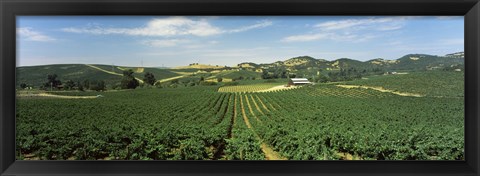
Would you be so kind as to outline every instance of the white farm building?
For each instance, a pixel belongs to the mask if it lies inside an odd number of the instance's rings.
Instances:
[[[291,78],[288,83],[288,86],[295,85],[299,85],[312,84],[307,78]]]

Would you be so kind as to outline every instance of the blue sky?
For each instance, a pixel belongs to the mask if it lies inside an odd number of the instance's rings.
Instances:
[[[242,62],[269,63],[294,57],[307,55],[319,59],[334,60],[340,58],[349,58],[364,61],[377,58],[397,59],[407,54],[419,53],[437,55],[443,55],[464,50],[464,21],[463,16],[452,17],[376,16],[264,16],[253,17],[219,16],[98,16],[20,16],[17,19],[17,65],[22,66],[73,63],[88,64],[110,64],[126,66],[139,66],[154,67],[158,66],[173,67],[196,63],[232,66]]]

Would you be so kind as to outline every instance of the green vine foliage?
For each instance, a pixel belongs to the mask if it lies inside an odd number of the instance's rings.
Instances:
[[[267,145],[284,157],[293,160],[330,160],[347,159],[384,160],[464,160],[464,98],[459,96],[443,97],[428,96],[424,97],[409,97],[399,96],[391,93],[359,88],[346,89],[329,84],[320,84],[286,91],[259,93],[227,93],[217,92],[219,86],[201,86],[181,88],[146,89],[111,92],[104,92],[102,98],[90,99],[81,99],[25,98],[17,100],[17,114],[16,118],[17,138],[17,159],[65,160],[69,159],[80,160],[262,160],[266,158],[260,145]],[[244,115],[248,118],[251,128],[246,125]],[[459,95],[450,91],[457,89],[447,89],[449,95]],[[76,94],[63,91],[63,95]],[[435,88],[435,95],[441,90]]]

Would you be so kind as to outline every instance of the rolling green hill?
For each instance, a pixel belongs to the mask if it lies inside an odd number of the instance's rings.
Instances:
[[[172,77],[180,75],[178,74],[166,69],[152,68],[147,68],[149,67],[143,68],[135,67],[115,66],[112,67],[111,65],[94,65],[96,66],[103,69],[108,71],[112,71],[116,73],[122,74],[124,70],[128,70],[130,69],[134,71],[134,76],[138,78],[143,79],[145,73],[148,72],[149,72],[155,75],[155,77],[157,80]]]
[[[47,80],[47,75],[52,74],[56,74],[59,80],[63,82],[69,80],[73,80],[74,82],[87,80],[94,81],[104,81],[108,85],[118,84],[122,78],[122,70],[115,66],[114,67],[106,65],[92,65],[93,67],[82,64],[59,64],[57,65],[27,66],[28,67],[17,67],[16,84],[18,86],[23,83],[37,88],[44,84]],[[162,79],[179,75],[168,70],[163,69],[149,68],[145,68],[142,73],[134,73],[136,78],[143,79],[143,75],[147,72],[151,72],[155,75],[156,79]]]
[[[39,87],[44,84],[47,80],[47,75],[52,74],[57,74],[59,80],[63,81],[70,80],[76,81],[91,80],[104,80],[107,84],[111,84],[115,82],[119,82],[122,78],[120,76],[109,74],[93,68],[89,67],[85,65],[77,64],[62,64],[60,65],[31,66],[27,67],[19,67],[16,69],[17,73],[16,77],[17,81],[17,86],[23,83],[25,83],[30,86]]]

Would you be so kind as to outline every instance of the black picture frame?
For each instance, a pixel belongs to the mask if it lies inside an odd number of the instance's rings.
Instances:
[[[247,175],[352,175],[365,176],[375,175],[408,176],[424,175],[479,176],[480,170],[479,99],[479,90],[480,28],[480,5],[479,0],[202,0],[93,0],[0,0],[0,52],[1,56],[0,63],[0,170],[1,176],[52,175]],[[15,161],[15,94],[16,32],[15,19],[16,15],[459,15],[465,17],[465,161]]]

